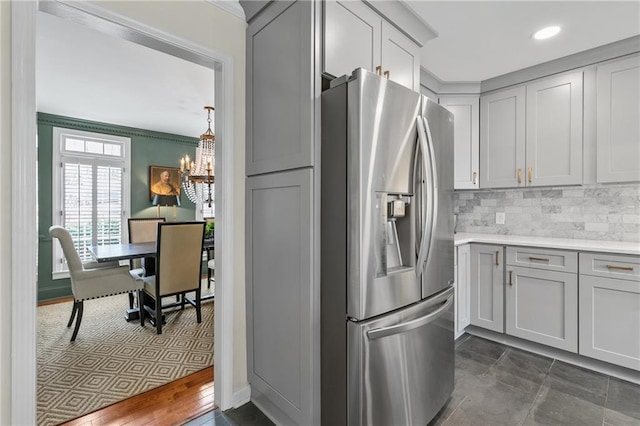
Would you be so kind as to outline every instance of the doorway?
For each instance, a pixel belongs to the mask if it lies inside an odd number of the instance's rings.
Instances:
[[[233,140],[233,122],[230,112],[233,106],[232,92],[229,88],[233,87],[233,61],[227,56],[118,15],[89,4],[76,4],[72,6],[56,2],[40,2],[40,8],[45,12],[86,25],[185,59],[213,64],[216,87],[223,88],[215,93],[215,104],[219,105],[217,133],[219,140]],[[12,317],[12,349],[14,354],[12,392],[15,398],[12,402],[12,421],[22,424],[34,424],[35,398],[35,279],[30,287],[24,285],[24,275],[19,273],[25,267],[33,272],[33,259],[36,252],[35,239],[19,240],[15,231],[12,238],[15,258],[12,268],[14,277],[22,275],[22,280],[12,280],[13,299],[16,303]],[[216,233],[217,281],[216,298],[221,302],[215,313],[216,375],[215,380],[217,405],[224,409],[232,407],[233,353],[233,337],[232,333],[233,315],[233,288],[225,289],[225,282],[233,283],[232,240],[233,209],[230,196],[233,186],[233,172],[217,178],[217,204],[218,228]],[[35,128],[35,115],[30,115],[29,110],[35,111],[35,98],[29,97],[30,89],[36,87],[32,71],[19,74],[14,71],[13,82],[17,94],[26,94],[14,111],[12,125],[14,135],[27,135],[19,140],[33,140],[30,130]],[[12,45],[28,44],[34,42],[36,29],[35,21],[36,9],[33,4],[14,3],[12,11]],[[12,217],[14,228],[21,226],[25,218],[33,218],[35,210],[35,197],[15,208]],[[14,158],[23,158],[28,162],[34,159],[35,145],[21,143],[14,136],[12,148]],[[218,170],[233,169],[233,156],[232,147],[221,145],[216,160]],[[13,57],[14,70],[17,63],[24,64],[27,71],[35,69],[35,52],[27,47]],[[35,182],[12,182],[13,194],[36,191]]]

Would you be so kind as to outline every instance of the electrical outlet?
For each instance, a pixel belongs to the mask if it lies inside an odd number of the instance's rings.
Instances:
[[[496,212],[496,224],[503,225],[505,224],[505,212]]]

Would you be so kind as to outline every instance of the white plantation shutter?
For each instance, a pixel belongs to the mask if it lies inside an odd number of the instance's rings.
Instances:
[[[125,173],[129,165],[128,155],[130,139],[66,129],[54,128],[54,141],[59,142],[59,150],[54,150],[54,170],[59,170],[59,174],[53,178],[54,221],[67,229],[71,234],[74,244],[83,263],[94,260],[89,251],[90,246],[114,244],[126,241],[125,212],[128,212],[129,179]],[[67,270],[65,259],[58,244],[54,244],[54,273]]]

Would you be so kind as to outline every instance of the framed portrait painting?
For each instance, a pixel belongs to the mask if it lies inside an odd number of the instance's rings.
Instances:
[[[179,204],[180,192],[180,177],[179,168],[160,166],[150,166],[149,171],[149,190],[150,200],[153,201],[159,197],[163,199],[175,199]],[[164,202],[162,205],[166,205]]]

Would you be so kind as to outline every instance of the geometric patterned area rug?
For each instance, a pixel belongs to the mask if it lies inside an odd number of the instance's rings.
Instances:
[[[82,323],[75,342],[70,342],[73,327],[66,327],[72,308],[72,302],[67,302],[37,307],[37,422],[39,426],[55,425],[61,423],[170,382],[213,365],[214,309],[214,300],[202,302],[202,322],[197,324],[195,309],[187,304],[184,310],[164,311],[166,322],[161,335],[157,335],[155,328],[146,321],[144,329],[138,321],[125,322],[124,315],[128,302],[128,295],[119,295],[85,301]]]

